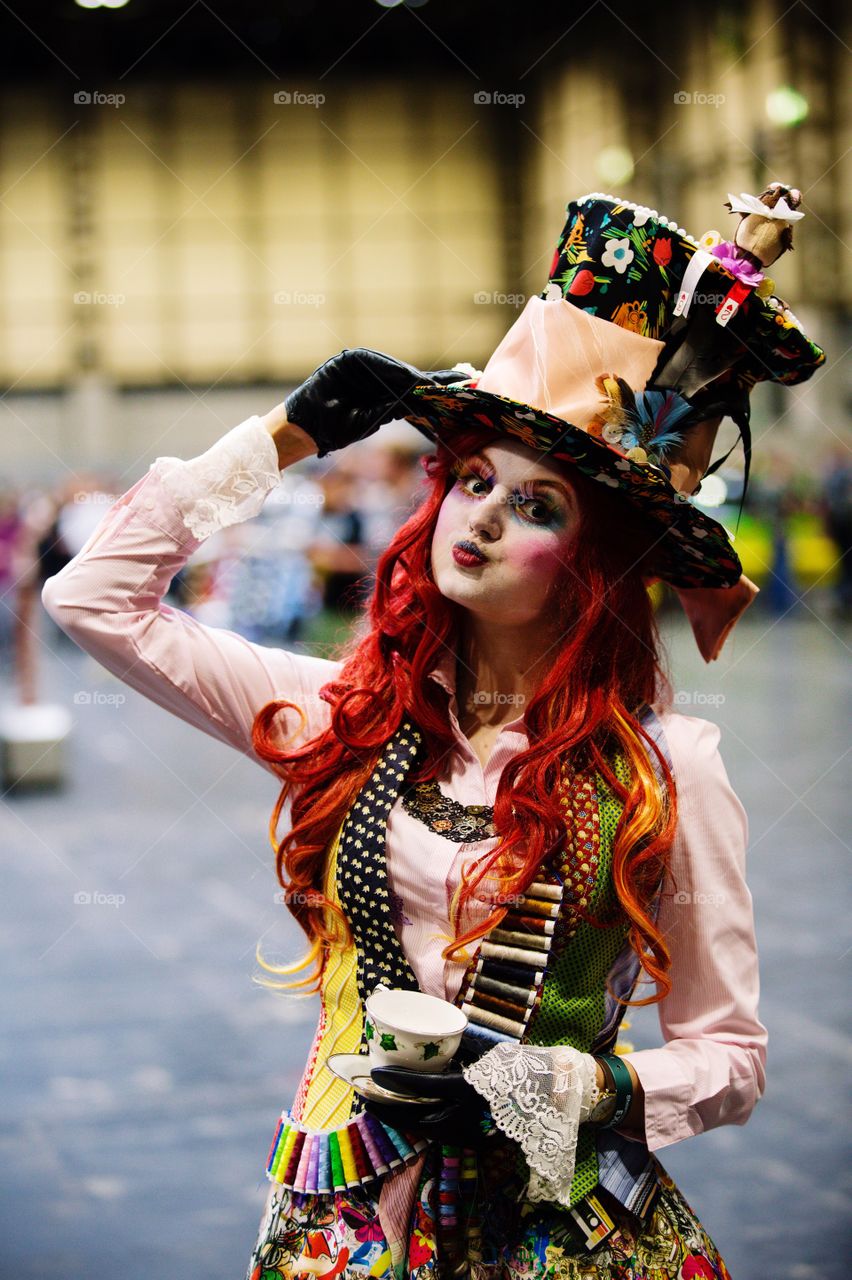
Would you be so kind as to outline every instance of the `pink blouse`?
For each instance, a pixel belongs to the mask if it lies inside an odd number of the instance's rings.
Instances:
[[[329,724],[330,710],[317,693],[340,670],[340,663],[252,643],[234,632],[205,625],[162,600],[173,577],[212,530],[255,515],[279,478],[275,448],[257,417],[250,418],[196,459],[157,458],[147,473],[112,505],[73,561],[44,584],[42,600],[50,616],[82,648],[123,681],[175,715],[275,772],[252,752],[251,727],[256,713],[269,699],[286,698],[303,707],[307,724],[291,739],[294,745],[316,735]],[[660,709],[678,788],[679,822],[670,862],[674,887],[662,895],[658,922],[672,955],[672,992],[656,1006],[664,1045],[627,1053],[645,1092],[645,1140],[651,1152],[720,1124],[745,1124],[765,1086],[766,1030],[758,1018],[759,981],[751,896],[745,877],[748,819],[729,782],[718,748],[720,730],[708,721]],[[449,904],[465,861],[493,848],[497,838],[458,844],[428,829],[397,802],[389,815],[386,845],[389,879],[399,907],[397,925],[405,954],[423,990],[452,1000],[460,987],[463,967],[440,956],[450,934]],[[440,788],[462,804],[493,804],[504,765],[527,745],[522,716],[503,726],[484,769],[459,727],[455,694],[455,657],[447,651],[430,675],[451,693],[450,718],[457,747],[448,757]],[[299,717],[291,710],[279,717],[289,734],[297,731]]]

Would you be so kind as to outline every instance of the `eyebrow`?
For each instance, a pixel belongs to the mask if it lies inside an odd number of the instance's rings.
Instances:
[[[550,488],[562,493],[567,499],[568,493],[567,487],[559,482],[536,478],[532,478],[529,483],[542,488]],[[480,450],[469,455],[469,459],[476,459],[486,464],[496,474],[496,469],[490,459]]]

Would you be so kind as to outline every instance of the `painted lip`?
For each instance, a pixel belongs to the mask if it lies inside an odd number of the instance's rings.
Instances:
[[[456,561],[463,565],[483,564],[488,558],[475,544],[467,540],[460,540],[453,545],[453,556]]]

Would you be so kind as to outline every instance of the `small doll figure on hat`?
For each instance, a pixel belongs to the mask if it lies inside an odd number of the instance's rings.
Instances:
[[[738,196],[730,193],[724,207],[740,216],[732,241],[721,240],[717,232],[708,232],[704,243],[712,244],[711,251],[728,271],[743,283],[757,288],[761,296],[766,296],[774,291],[774,282],[764,275],[763,269],[773,264],[786,252],[793,250],[793,224],[805,216],[799,209],[802,199],[802,191],[774,181],[758,196],[742,193]]]

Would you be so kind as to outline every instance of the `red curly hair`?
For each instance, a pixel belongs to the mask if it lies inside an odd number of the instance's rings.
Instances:
[[[653,604],[645,582],[648,555],[656,536],[621,496],[566,464],[563,473],[577,495],[579,521],[557,589],[565,640],[524,713],[529,745],[503,768],[492,816],[500,840],[494,851],[464,871],[450,910],[454,937],[442,954],[464,959],[467,947],[502,919],[513,896],[524,891],[567,835],[559,791],[567,772],[597,771],[624,805],[614,838],[612,875],[629,940],[658,994],[630,1004],[654,1004],[671,990],[669,951],[648,910],[666,867],[677,821],[676,792],[668,764],[635,716],[641,705],[672,693],[662,662]],[[342,649],[340,674],[319,691],[332,710],[328,729],[290,752],[282,745],[278,714],[298,704],[279,699],[264,705],[254,720],[252,739],[257,755],[272,764],[285,782],[270,821],[270,836],[287,905],[313,945],[298,964],[277,968],[257,959],[271,972],[293,974],[313,963],[309,977],[273,986],[317,989],[327,948],[350,936],[343,912],[322,893],[328,849],[347,812],[404,717],[412,716],[424,737],[425,762],[408,777],[411,783],[435,778],[454,740],[447,714],[447,692],[427,677],[447,646],[457,653],[463,609],[440,594],[431,571],[431,544],[439,510],[456,477],[458,461],[496,441],[488,429],[459,432],[451,451],[439,443],[435,453],[422,457],[424,497],[378,560],[374,588],[361,623]],[[285,798],[295,785],[290,830],[279,843],[275,834]],[[492,908],[484,923],[466,925],[466,908],[474,895]],[[624,786],[609,764],[613,746],[627,762],[630,782]],[[656,752],[666,784],[661,788],[648,751]],[[614,920],[597,921],[587,911],[584,918],[603,927]]]

